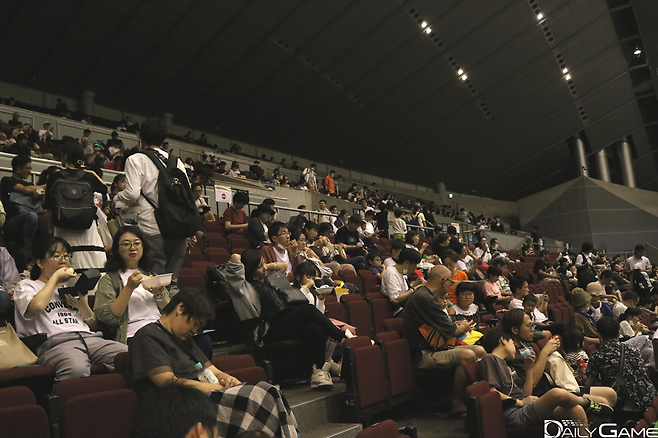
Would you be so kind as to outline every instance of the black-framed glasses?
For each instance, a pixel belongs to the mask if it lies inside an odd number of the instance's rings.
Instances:
[[[124,249],[129,249],[135,247],[133,248],[138,249],[142,247],[142,242],[140,241],[137,241],[133,242],[123,242],[119,244],[120,247]]]
[[[60,254],[56,255],[52,255],[50,258],[58,262],[60,262],[63,260],[70,261],[73,257],[73,255],[71,254]]]

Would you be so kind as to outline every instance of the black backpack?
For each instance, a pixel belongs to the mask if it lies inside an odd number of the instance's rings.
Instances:
[[[66,171],[61,172],[62,178],[57,179],[53,184],[51,192],[54,208],[52,212],[52,222],[55,226],[68,229],[89,229],[97,213],[97,208],[94,203],[94,193],[89,183],[83,179],[85,173],[84,169],[80,169],[73,175]]]
[[[142,192],[142,195],[155,210],[155,216],[161,235],[165,238],[187,238],[193,236],[199,230],[201,222],[186,174],[177,167],[178,158],[171,154],[166,162],[167,168],[163,164],[163,158],[150,148],[141,152],[150,158],[159,171],[158,182],[158,206]]]
[[[266,321],[271,322],[277,315],[281,311],[309,303],[306,297],[299,288],[291,286],[285,274],[278,272],[273,272],[268,274],[260,285],[258,293],[261,303],[261,317]]]

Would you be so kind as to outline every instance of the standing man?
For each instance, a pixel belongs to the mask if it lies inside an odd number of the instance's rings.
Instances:
[[[463,401],[464,392],[468,382],[462,365],[473,363],[485,356],[486,352],[481,346],[468,345],[462,346],[455,346],[456,338],[474,329],[473,323],[467,320],[453,322],[440,304],[439,299],[445,301],[450,287],[453,283],[449,269],[441,265],[437,265],[431,270],[426,284],[416,289],[407,300],[403,316],[404,324],[404,336],[408,340],[415,369],[432,370],[442,374],[454,370],[454,378],[451,415],[460,418],[466,418],[466,408]]]
[[[626,260],[624,270],[628,274],[632,273],[635,270],[640,270],[645,279],[645,280],[649,281],[649,274],[651,271],[651,263],[649,259],[645,256],[645,247],[641,244],[637,244],[634,249],[634,255]]]
[[[334,170],[330,170],[329,174],[325,177],[324,184],[325,190],[326,188],[328,196],[336,197],[335,182],[334,180],[335,172]]]
[[[137,219],[139,228],[144,234],[150,246],[149,255],[153,261],[152,271],[157,274],[172,273],[172,285],[176,285],[188,241],[195,238],[180,238],[170,239],[162,236],[155,217],[155,208],[147,201],[146,196],[158,206],[158,182],[159,170],[149,157],[143,153],[135,153],[128,158],[125,165],[126,183],[125,189],[115,196],[115,203],[120,202],[126,205],[137,203],[140,208]],[[140,133],[143,150],[151,149],[166,168],[169,157],[169,152],[160,149],[167,136],[166,125],[161,119],[153,118],[144,121]],[[186,176],[185,167],[181,160],[177,158],[177,167]]]

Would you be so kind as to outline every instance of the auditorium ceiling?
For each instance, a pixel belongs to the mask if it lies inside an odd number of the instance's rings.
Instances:
[[[3,0],[0,29],[5,60],[0,79],[75,98],[87,89],[96,92],[96,103],[148,116],[172,112],[176,124],[362,172],[430,187],[444,181],[448,190],[512,201],[578,177],[569,140],[578,133],[585,141],[589,157],[606,147],[614,183],[622,181],[613,143],[628,135],[632,143],[637,187],[658,191],[656,126],[658,106],[654,90],[658,53],[658,2],[651,0],[105,0],[38,1]],[[593,158],[589,176],[598,177]]]

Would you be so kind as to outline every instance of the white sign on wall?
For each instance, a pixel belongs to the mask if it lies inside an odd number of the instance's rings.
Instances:
[[[215,188],[215,196],[216,202],[219,202],[231,204],[232,202],[232,193],[231,188],[216,185]]]

